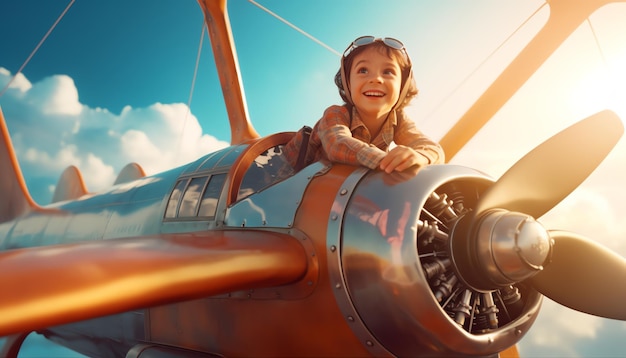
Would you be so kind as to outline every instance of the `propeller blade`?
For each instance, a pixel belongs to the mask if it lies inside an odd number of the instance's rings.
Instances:
[[[590,175],[614,147],[624,131],[621,120],[613,111],[605,110],[589,117],[569,127],[550,138],[531,151],[510,168],[482,197],[476,208],[477,215],[486,210],[493,208],[499,208],[526,213],[538,219],[568,195]]]
[[[0,297],[0,336],[8,335],[162,304],[199,298],[246,289],[277,286],[295,282],[305,274],[307,269],[307,255],[297,240],[288,235],[269,232],[210,231],[199,233],[110,240],[11,250],[0,253],[0,286],[2,290]]]
[[[561,231],[550,231],[550,235],[555,241],[551,262],[540,272],[529,280],[535,289],[556,302],[579,311],[602,317],[621,320],[626,320],[626,259],[602,246],[581,236],[572,233]]]

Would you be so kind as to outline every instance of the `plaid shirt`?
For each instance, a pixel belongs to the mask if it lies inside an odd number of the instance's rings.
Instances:
[[[388,150],[392,141],[398,145],[402,145],[412,148],[428,159],[429,164],[444,163],[444,152],[440,145],[427,137],[416,127],[413,121],[408,118],[401,111],[397,116],[395,111],[390,113],[379,133],[375,138],[371,138],[371,134],[360,118],[356,109],[352,109],[352,121],[348,108],[344,106],[333,105],[326,109],[323,116],[315,125],[310,136],[305,165],[324,159],[345,164],[366,166],[371,169],[376,169]],[[301,129],[292,140],[285,145],[284,150],[286,158],[291,165],[295,166],[303,137]]]

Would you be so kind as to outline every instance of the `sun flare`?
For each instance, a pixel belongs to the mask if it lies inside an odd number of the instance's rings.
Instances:
[[[607,109],[612,110],[626,123],[626,68],[620,64],[626,63],[626,50],[619,55],[613,58],[607,63],[597,67],[581,80],[578,87],[573,93],[575,93],[573,100],[578,104],[584,107],[585,112],[592,113]]]

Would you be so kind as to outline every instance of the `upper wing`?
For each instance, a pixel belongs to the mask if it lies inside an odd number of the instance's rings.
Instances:
[[[294,282],[307,272],[307,259],[305,251],[298,241],[289,235],[264,231],[219,231],[85,242],[52,246],[12,250],[0,253],[0,286],[2,290],[0,297],[0,336],[83,320],[161,304],[198,298],[245,289],[276,286]]]

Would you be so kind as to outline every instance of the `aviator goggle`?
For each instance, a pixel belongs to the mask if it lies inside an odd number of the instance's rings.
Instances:
[[[381,38],[377,38],[373,36],[361,36],[353,41],[346,49],[343,54],[343,58],[346,58],[351,52],[359,47],[368,45],[378,41],[393,49],[403,51],[410,63],[410,59],[404,45],[401,41],[394,38],[389,37]]]
[[[346,70],[344,67],[344,60],[349,56],[351,52],[360,47],[369,45],[375,42],[381,42],[388,47],[393,49],[402,51],[406,56],[409,66],[409,73],[402,87],[402,91],[399,98],[398,102],[394,108],[397,107],[406,95],[408,89],[407,82],[412,76],[412,66],[410,58],[403,43],[399,40],[390,37],[378,38],[374,36],[361,36],[353,41],[346,49],[343,54],[341,64],[341,78],[344,91],[349,102],[352,103],[352,101],[346,79]]]

